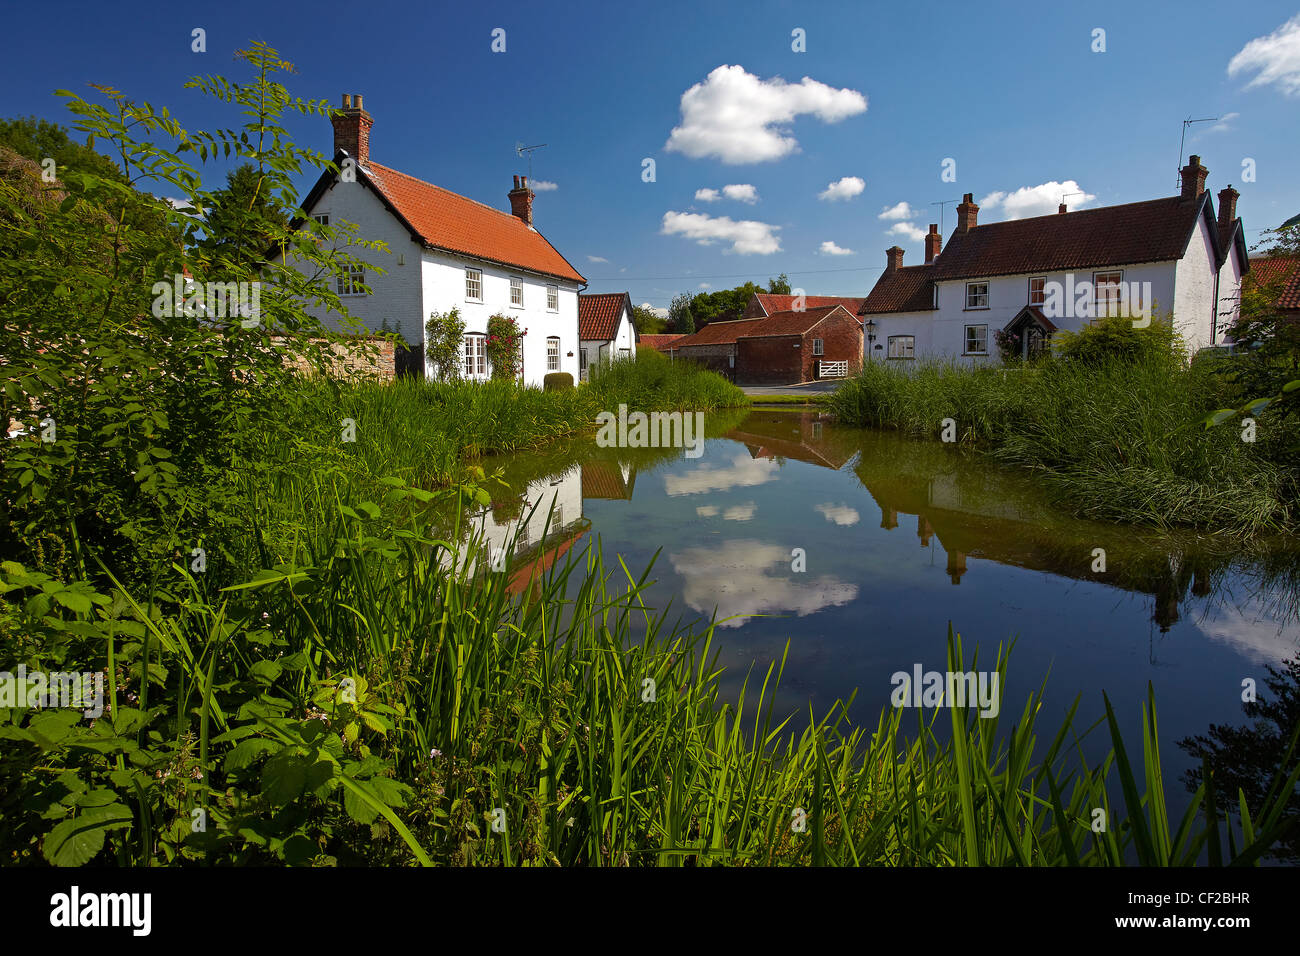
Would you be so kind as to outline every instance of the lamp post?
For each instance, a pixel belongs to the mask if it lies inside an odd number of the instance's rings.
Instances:
[[[873,319],[868,319],[864,326],[867,334],[867,340],[868,344],[867,351],[868,359],[872,358],[872,352],[873,346],[876,336],[876,324]]]

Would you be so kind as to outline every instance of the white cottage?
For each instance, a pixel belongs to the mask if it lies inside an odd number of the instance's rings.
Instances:
[[[887,250],[888,264],[858,313],[866,325],[868,358],[887,361],[938,358],[981,364],[999,361],[998,330],[1012,334],[1023,357],[1042,349],[1057,329],[1077,330],[1125,304],[1132,314],[1171,315],[1191,352],[1223,342],[1237,315],[1241,281],[1249,266],[1241,221],[1235,214],[1238,193],[1230,186],[1221,191],[1218,218],[1205,185],[1207,170],[1194,155],[1183,170],[1180,196],[1072,212],[1062,203],[1059,214],[978,225],[978,208],[969,192],[957,209],[958,224],[944,249],[936,224],[925,238],[925,265],[902,266],[904,250],[896,246]]]
[[[305,212],[323,222],[347,220],[356,223],[363,238],[385,240],[389,251],[351,250],[358,258],[386,269],[383,276],[365,269],[338,285],[349,311],[372,331],[385,328],[399,332],[409,347],[398,359],[399,374],[432,374],[424,359],[425,323],[430,314],[458,308],[466,329],[462,354],[463,372],[471,380],[491,377],[485,349],[488,317],[498,313],[515,318],[526,334],[523,340],[523,381],[538,386],[548,372],[567,372],[578,380],[578,294],[587,281],[533,226],[533,192],[524,178],[515,175],[508,214],[377,163],[369,155],[369,134],[373,122],[360,97],[343,96],[343,113],[333,116],[335,163],[355,174],[324,173],[301,205]],[[338,317],[321,314],[317,317],[331,327],[340,328]],[[359,289],[363,282],[371,287],[368,294]]]
[[[586,380],[589,366],[618,357],[635,357],[638,335],[634,322],[630,294],[624,293],[580,294],[578,308],[581,377]]]

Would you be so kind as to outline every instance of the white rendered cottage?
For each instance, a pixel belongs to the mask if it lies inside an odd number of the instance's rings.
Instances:
[[[462,354],[462,374],[471,379],[487,379],[491,373],[485,350],[488,317],[498,313],[513,317],[526,332],[523,342],[523,382],[539,386],[548,372],[568,372],[578,381],[578,293],[587,281],[532,225],[533,192],[524,178],[515,175],[508,214],[377,163],[369,154],[370,114],[362,108],[362,96],[343,96],[343,113],[333,116],[335,163],[354,170],[354,176],[325,172],[301,205],[304,211],[318,220],[356,222],[362,238],[384,240],[389,251],[350,249],[356,257],[386,269],[383,275],[366,270],[353,281],[339,281],[339,291],[352,315],[374,332],[386,328],[400,333],[410,349],[398,358],[399,373],[433,374],[424,361],[425,323],[430,314],[458,308],[466,330]],[[329,328],[341,329],[339,316],[317,315]],[[356,288],[362,281],[371,287],[368,295]]]
[[[1182,188],[1179,196],[1072,212],[1062,203],[1058,214],[977,225],[978,208],[969,192],[957,208],[958,224],[944,249],[936,224],[925,239],[926,264],[903,267],[903,250],[896,246],[887,250],[888,264],[858,313],[866,325],[868,359],[890,361],[937,358],[982,365],[1000,360],[995,334],[1000,330],[1015,334],[1022,357],[1038,352],[1057,329],[1079,330],[1122,303],[1165,318],[1170,312],[1191,353],[1223,342],[1237,315],[1241,282],[1249,267],[1241,220],[1234,215],[1238,193],[1230,186],[1221,191],[1218,218],[1205,185],[1207,170],[1194,155],[1182,170]]]
[[[578,317],[580,348],[580,375],[585,381],[590,365],[620,357],[635,357],[638,335],[634,324],[632,304],[628,292],[601,294],[579,294]]]

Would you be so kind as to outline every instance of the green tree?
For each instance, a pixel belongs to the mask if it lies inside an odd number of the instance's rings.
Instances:
[[[455,381],[461,378],[463,368],[462,363],[465,323],[454,306],[449,313],[432,312],[425,326],[425,359],[435,367],[435,377],[440,381]]]
[[[250,163],[244,163],[227,174],[227,187],[211,193],[211,203],[204,218],[204,236],[197,244],[198,253],[214,265],[256,266],[263,261],[276,236],[288,226],[288,217],[268,193],[270,186],[267,176]]]
[[[782,273],[776,279],[769,279],[768,288],[768,292],[772,294],[780,294],[787,295],[792,294],[792,290],[786,274]]]
[[[688,293],[680,293],[671,300],[668,323],[674,333],[689,334],[695,331],[695,325],[692,310],[692,299]]]
[[[665,331],[669,320],[658,315],[649,308],[644,306],[633,306],[633,322],[639,334],[658,334]]]

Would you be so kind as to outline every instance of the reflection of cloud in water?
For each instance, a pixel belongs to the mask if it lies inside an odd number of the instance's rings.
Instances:
[[[731,465],[722,467],[701,466],[684,475],[665,475],[665,486],[668,496],[677,496],[727,490],[738,487],[750,487],[760,485],[776,477],[780,466],[773,460],[752,458],[742,453],[734,458]]]
[[[744,504],[731,507],[725,510],[722,515],[724,520],[735,521],[747,521],[752,519],[757,509],[756,503],[751,501]]]
[[[696,507],[696,514],[701,517],[715,517],[719,512],[718,506],[709,505]]]
[[[828,503],[815,505],[815,510],[824,515],[827,520],[842,526],[851,526],[857,524],[860,520],[860,514],[856,509],[844,504],[836,505]]]
[[[813,577],[805,573],[791,573],[791,548],[749,540],[734,540],[717,547],[690,548],[669,556],[673,567],[684,579],[683,597],[689,607],[703,614],[711,614],[716,606],[719,618],[737,616],[720,627],[740,627],[749,616],[768,613],[806,616],[828,607],[846,604],[857,598],[858,586],[828,575]]]
[[[1205,636],[1212,640],[1226,644],[1254,663],[1279,663],[1300,653],[1300,637],[1294,627],[1281,626],[1276,620],[1252,615],[1232,606],[1222,606],[1217,610],[1213,619],[1208,618],[1197,622],[1197,626]]]

